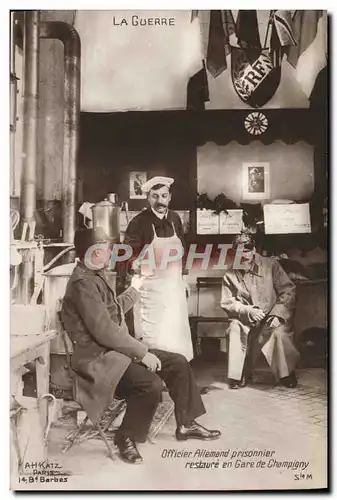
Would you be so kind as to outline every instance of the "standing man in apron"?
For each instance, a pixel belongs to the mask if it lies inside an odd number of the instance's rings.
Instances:
[[[166,177],[155,177],[143,184],[142,189],[148,196],[149,207],[136,216],[129,224],[126,231],[124,243],[132,247],[134,260],[132,266],[135,272],[139,273],[145,278],[140,293],[140,300],[134,309],[134,317],[135,337],[142,340],[149,348],[160,349],[184,355],[189,362],[193,356],[193,350],[188,315],[188,310],[186,294],[186,286],[182,276],[182,259],[184,251],[183,241],[184,237],[182,225],[179,215],[168,208],[171,198],[170,187],[174,179]]]

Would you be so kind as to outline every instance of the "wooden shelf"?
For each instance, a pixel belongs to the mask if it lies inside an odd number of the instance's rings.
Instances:
[[[38,247],[38,242],[36,241],[27,241],[15,240],[11,242],[11,246],[13,246],[17,249],[33,249]]]
[[[69,243],[58,242],[52,243],[44,243],[42,242],[37,240],[29,241],[19,240],[15,240],[11,242],[11,245],[18,249],[26,249],[37,248],[42,243],[42,247],[45,248],[60,247],[62,248],[73,247],[73,244]]]

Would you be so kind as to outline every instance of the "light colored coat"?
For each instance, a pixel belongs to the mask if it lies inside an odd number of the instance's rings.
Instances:
[[[248,334],[254,330],[263,353],[273,372],[276,379],[288,376],[294,370],[299,358],[299,354],[293,343],[293,334],[292,327],[295,305],[295,286],[277,260],[255,254],[253,263],[249,271],[233,270],[228,271],[224,277],[222,287],[221,306],[227,314],[230,320],[228,331],[229,337],[229,354],[228,377],[237,380],[241,379],[248,346]],[[263,320],[259,325],[253,321],[250,313],[255,306],[264,311],[266,320],[269,316],[277,316],[281,323],[277,328],[271,327]]]
[[[230,319],[240,322],[244,330],[249,331],[254,324],[250,317],[250,312],[254,306],[258,307],[264,311],[266,315],[279,317],[284,325],[289,325],[293,317],[295,305],[295,286],[277,260],[255,254],[254,261],[250,271],[244,272],[237,270],[231,270],[226,273],[223,279],[221,301],[221,306],[225,311]]]

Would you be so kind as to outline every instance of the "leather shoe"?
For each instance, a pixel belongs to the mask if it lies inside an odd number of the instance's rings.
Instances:
[[[116,434],[115,439],[115,444],[119,451],[121,458],[126,462],[132,464],[140,464],[143,460],[139,453],[134,441],[130,438],[126,436]]]
[[[233,379],[228,379],[228,384],[230,389],[238,389],[246,387],[248,381],[246,377],[244,375],[241,380],[241,381]]]
[[[179,426],[176,430],[176,439],[179,441],[183,441],[188,439],[209,440],[213,440],[217,439],[221,436],[221,432],[217,430],[209,430],[204,427],[193,420],[189,425],[185,426]]]
[[[285,387],[290,388],[294,388],[296,387],[298,383],[297,378],[295,372],[293,372],[289,374],[289,376],[281,378],[280,380],[280,384]]]

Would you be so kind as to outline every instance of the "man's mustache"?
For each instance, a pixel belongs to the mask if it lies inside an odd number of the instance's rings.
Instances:
[[[166,208],[167,205],[159,203],[155,205],[157,206],[156,207],[160,208],[161,207]]]

